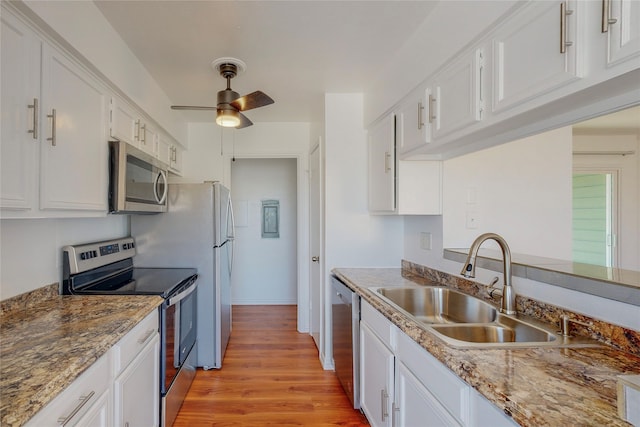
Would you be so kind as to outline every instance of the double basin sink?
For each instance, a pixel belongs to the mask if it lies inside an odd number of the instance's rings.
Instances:
[[[424,327],[429,329],[451,346],[464,348],[477,347],[517,347],[560,346],[569,347],[598,345],[595,341],[584,338],[566,337],[535,321],[501,313],[492,305],[480,299],[448,288],[427,286],[417,286],[413,287],[386,287],[372,288],[371,290],[385,301],[411,317]]]

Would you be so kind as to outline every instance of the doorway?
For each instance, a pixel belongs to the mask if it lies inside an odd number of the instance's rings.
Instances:
[[[231,189],[236,225],[235,263],[232,279],[232,305],[296,305],[298,301],[298,277],[297,256],[298,252],[297,185],[297,158],[239,158],[231,162]]]

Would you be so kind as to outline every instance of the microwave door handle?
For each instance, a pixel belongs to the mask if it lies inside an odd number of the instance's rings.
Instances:
[[[153,189],[154,191],[154,195],[158,204],[163,204],[166,198],[168,190],[168,186],[166,174],[163,170],[159,170],[159,172],[156,178]],[[161,179],[164,185],[164,190],[162,196],[159,196],[158,191],[158,187],[160,183]]]

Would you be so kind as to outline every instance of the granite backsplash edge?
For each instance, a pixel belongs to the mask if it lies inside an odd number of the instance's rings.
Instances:
[[[20,294],[0,301],[0,316],[15,311],[25,310],[42,302],[54,297],[59,296],[59,283],[56,282],[36,289],[31,291]]]
[[[613,347],[621,351],[640,356],[640,332],[591,317],[580,313],[576,313],[563,308],[522,296],[516,297],[517,312],[532,317],[549,324],[559,325],[562,316],[567,316],[587,325],[572,323],[572,333],[593,339]],[[470,280],[402,259],[402,275],[407,278],[417,277],[454,288],[483,299],[495,303],[488,294],[486,286]]]

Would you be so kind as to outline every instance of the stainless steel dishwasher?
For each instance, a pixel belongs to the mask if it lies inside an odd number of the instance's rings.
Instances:
[[[335,371],[339,380],[355,409],[360,409],[359,370],[359,332],[360,310],[360,297],[337,278],[332,276],[333,295],[332,300],[332,320],[333,354]]]

